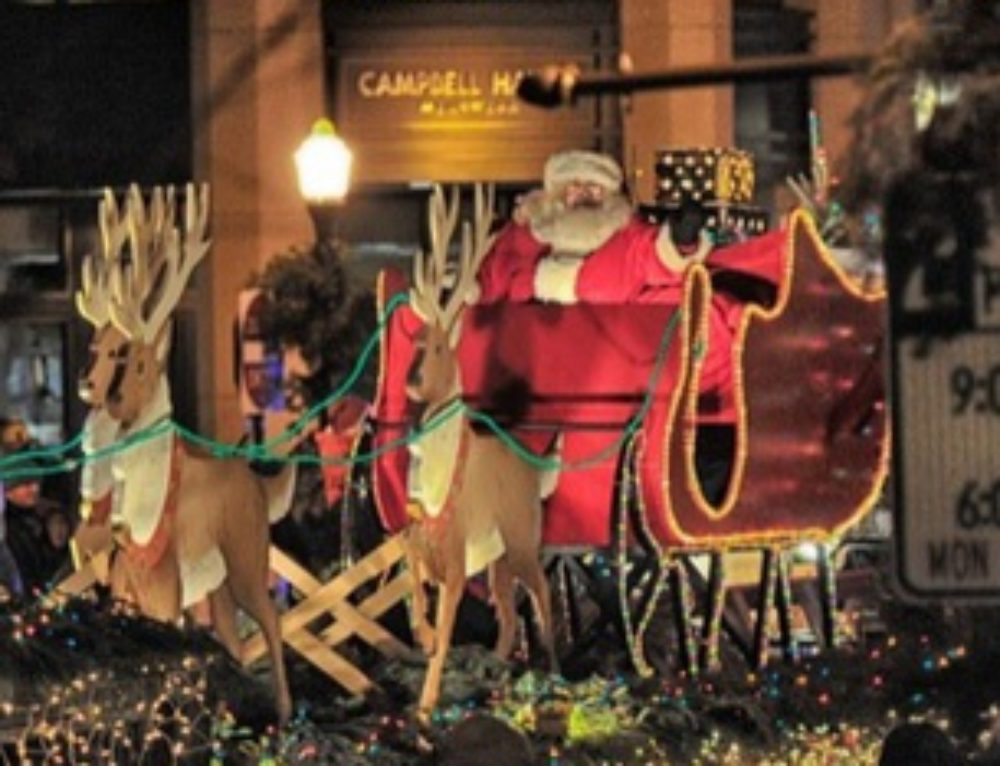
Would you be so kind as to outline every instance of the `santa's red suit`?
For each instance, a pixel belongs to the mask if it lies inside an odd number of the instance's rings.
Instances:
[[[577,259],[573,267],[564,270],[572,284],[555,287],[544,277],[553,260],[574,261],[553,254],[552,247],[535,236],[530,221],[511,222],[499,234],[479,271],[480,303],[544,301],[597,304],[656,303],[679,304],[684,271],[669,269],[657,254],[657,241],[670,233],[660,227],[634,217],[596,249]],[[749,294],[767,296],[780,281],[786,233],[779,230],[747,241],[712,250],[704,260],[716,285],[710,311],[710,344],[702,367],[700,415],[703,422],[730,423],[735,420],[732,393],[733,359],[732,341]]]

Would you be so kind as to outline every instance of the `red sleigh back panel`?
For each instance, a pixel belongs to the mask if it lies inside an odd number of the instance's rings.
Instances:
[[[670,329],[676,307],[670,304],[557,306],[509,303],[471,307],[464,313],[460,349],[464,395],[469,406],[489,414],[536,454],[543,452],[556,430],[564,434],[560,461],[578,467],[561,473],[556,493],[546,502],[546,545],[603,545],[609,543],[614,486],[623,430],[641,406],[655,371],[661,340]],[[388,450],[375,461],[375,496],[385,527],[394,531],[405,525],[407,450],[390,448],[408,432],[412,415],[405,397],[405,378],[413,357],[412,340],[422,323],[406,305],[395,311],[382,339],[381,375],[376,403],[376,446]],[[670,390],[678,359],[677,344],[668,337],[657,388]],[[389,272],[381,278],[380,296],[389,296],[404,289],[405,279]]]
[[[642,441],[637,468],[644,519],[651,537],[664,548],[689,548],[827,538],[850,524],[870,506],[886,473],[887,433],[880,385],[883,296],[858,292],[831,261],[805,218],[795,215],[778,259],[777,298],[768,308],[734,303],[732,297],[711,293],[706,272],[697,267],[671,302],[628,305],[582,304],[564,307],[517,303],[470,307],[464,316],[460,354],[467,403],[492,415],[526,445],[540,453],[556,429],[563,433],[562,461],[578,468],[561,473],[556,492],[547,502],[544,540],[547,545],[604,545],[610,541],[615,485],[623,428],[639,410],[652,384],[654,393],[642,420]],[[385,526],[394,531],[405,525],[407,451],[396,448],[411,427],[404,382],[413,357],[412,339],[422,323],[406,306],[395,311],[382,339],[381,377],[376,404],[376,447],[386,450],[375,463],[375,495]],[[716,509],[701,496],[694,470],[695,420],[705,420],[696,395],[719,370],[730,370],[736,399],[737,455],[728,495]],[[722,310],[738,327],[720,366],[718,319]],[[405,290],[406,279],[388,272],[379,283],[381,300]],[[676,314],[678,321],[658,374],[656,362],[662,339]]]
[[[737,422],[737,457],[727,495],[717,508],[707,504],[694,479],[692,418],[698,374],[696,357],[690,356],[683,371],[684,385],[676,401],[647,421],[639,467],[646,520],[655,539],[665,548],[692,548],[829,538],[851,524],[872,505],[886,473],[888,453],[886,416],[883,404],[881,345],[885,327],[883,294],[860,292],[831,260],[807,218],[796,214],[789,228],[788,271],[773,309],[748,308],[733,344]],[[684,326],[689,342],[699,337],[702,306],[694,306],[692,321]],[[691,278],[708,281],[703,272]]]

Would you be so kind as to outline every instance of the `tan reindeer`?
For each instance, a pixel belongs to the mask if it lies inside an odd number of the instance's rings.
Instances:
[[[414,590],[411,619],[416,637],[431,658],[419,702],[420,713],[425,716],[437,703],[443,668],[451,640],[457,610],[467,577],[489,565],[489,581],[499,625],[496,653],[506,659],[513,647],[516,632],[515,581],[519,580],[531,593],[550,664],[555,668],[549,587],[540,559],[542,533],[541,474],[493,436],[475,433],[467,416],[460,414],[429,430],[411,447],[410,496],[417,519],[407,530],[407,559],[418,585]],[[444,301],[447,252],[458,218],[460,196],[456,187],[448,204],[441,187],[434,187],[429,210],[431,256],[417,255],[410,305],[426,322],[416,345],[417,351],[408,375],[407,395],[424,406],[420,425],[425,426],[461,400],[460,370],[456,353],[465,299],[475,281],[476,271],[488,248],[492,208],[492,190],[475,189],[475,229],[463,224],[461,254],[453,287]],[[434,629],[427,624],[424,580],[441,585]]]
[[[89,517],[82,527],[81,548],[94,548],[93,533],[114,518],[125,553],[116,557],[111,576],[112,588],[131,596],[145,615],[175,622],[186,608],[208,596],[215,633],[234,657],[240,658],[240,643],[236,623],[236,606],[243,608],[259,625],[268,643],[278,718],[286,722],[291,712],[277,612],[268,592],[269,525],[288,511],[295,473],[291,466],[269,480],[255,475],[244,460],[220,459],[194,452],[176,435],[169,422],[173,408],[165,369],[170,344],[171,316],[195,267],[207,254],[208,189],[189,186],[186,195],[183,234],[177,226],[174,188],[156,188],[147,207],[137,186],[130,189],[122,211],[109,191],[100,205],[101,252],[84,260],[81,290],[76,295],[78,310],[94,327],[90,361],[79,380],[79,395],[91,408],[85,427],[84,451],[89,454],[131,438],[135,443],[111,456],[85,465],[81,492]]]

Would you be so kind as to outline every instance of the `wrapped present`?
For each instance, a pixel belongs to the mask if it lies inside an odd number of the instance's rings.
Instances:
[[[769,213],[765,210],[750,204],[754,194],[755,176],[753,154],[732,147],[661,149],[655,153],[656,193],[654,206],[639,206],[645,217],[654,222],[669,222],[676,240],[682,244],[695,241],[701,228],[708,230],[717,244],[722,245],[758,236],[769,229]]]
[[[658,204],[678,205],[688,201],[705,204],[714,202],[728,204],[744,204],[752,202],[755,180],[754,161],[751,153],[740,149],[716,147],[704,148],[669,149],[656,152],[655,168],[656,178],[656,199]]]

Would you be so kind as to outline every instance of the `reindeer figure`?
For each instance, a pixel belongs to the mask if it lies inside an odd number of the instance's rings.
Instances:
[[[84,261],[82,287],[76,296],[78,310],[95,328],[90,361],[79,380],[79,395],[91,408],[85,428],[84,450],[89,453],[141,433],[134,445],[106,460],[87,465],[81,491],[89,514],[84,530],[105,525],[113,514],[125,554],[117,557],[110,576],[114,591],[132,596],[145,615],[175,622],[186,608],[208,595],[213,627],[232,656],[240,658],[240,643],[235,619],[237,604],[259,623],[268,644],[279,721],[286,722],[291,712],[277,612],[268,592],[269,525],[287,512],[295,478],[291,466],[269,480],[255,475],[244,460],[224,460],[194,453],[177,437],[168,423],[172,410],[166,366],[174,310],[195,267],[207,253],[208,188],[187,187],[183,236],[175,223],[176,204],[173,188],[154,190],[148,210],[137,187],[129,190],[123,214],[108,191],[100,207],[101,253]]]
[[[458,415],[423,436],[411,449],[410,496],[418,518],[407,530],[408,563],[418,584],[430,579],[441,586],[434,629],[426,621],[427,601],[422,585],[415,586],[411,617],[416,637],[431,658],[418,706],[423,716],[435,707],[458,606],[468,577],[488,565],[490,586],[499,624],[496,654],[506,659],[514,645],[516,622],[514,591],[516,578],[531,592],[550,666],[555,667],[549,588],[540,559],[542,529],[541,474],[494,437],[475,433],[466,415]],[[417,254],[410,305],[427,322],[417,342],[417,353],[408,375],[407,395],[424,406],[420,424],[425,425],[462,397],[457,351],[463,306],[489,242],[488,233],[492,215],[492,190],[475,189],[475,231],[464,223],[460,261],[455,282],[446,302],[442,303],[448,246],[458,218],[459,195],[456,187],[448,205],[440,187],[434,188],[429,211],[431,258]]]

